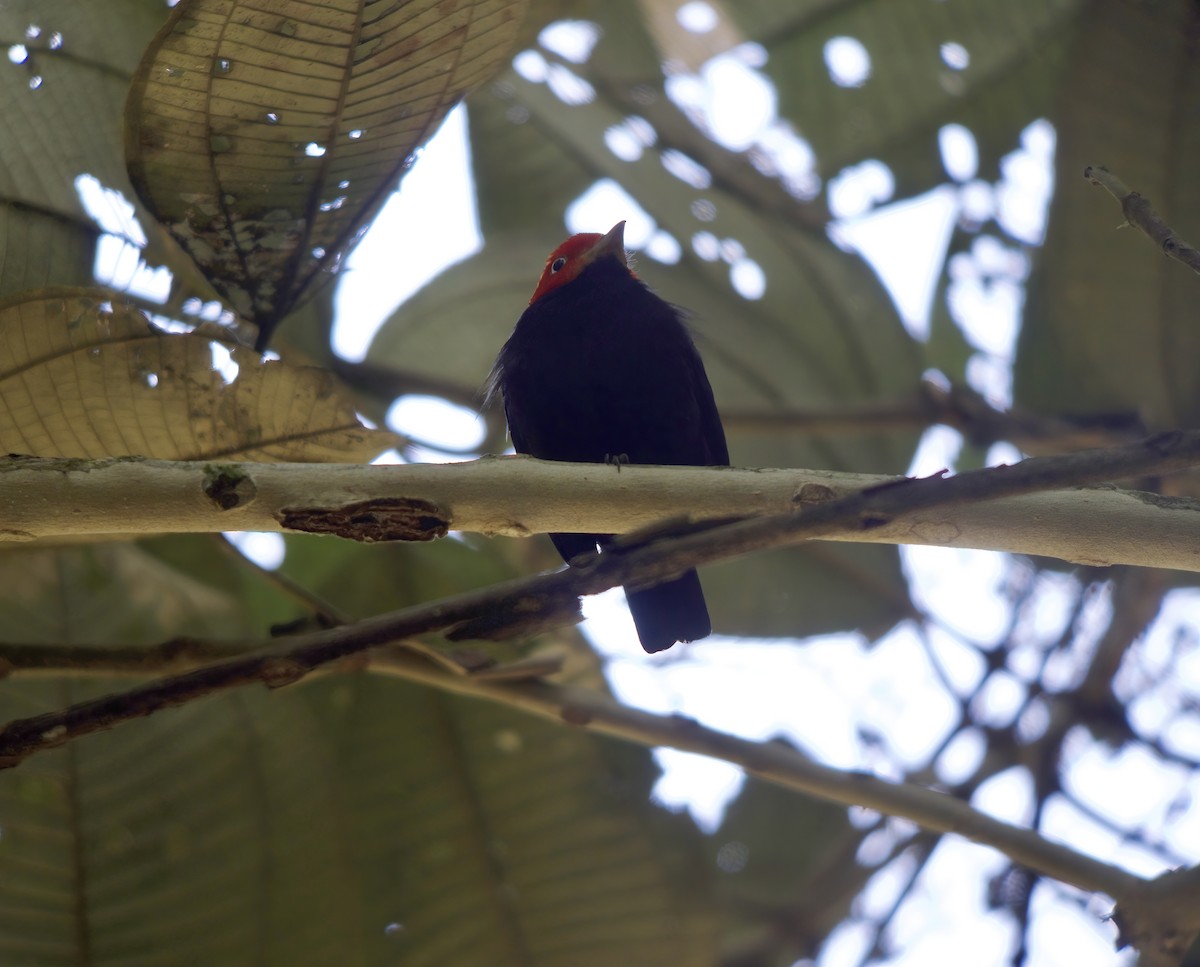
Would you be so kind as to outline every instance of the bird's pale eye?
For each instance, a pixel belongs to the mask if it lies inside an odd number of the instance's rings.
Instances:
[[[553,274],[562,270],[566,263],[565,257],[559,257],[554,259],[550,266],[550,272]]]

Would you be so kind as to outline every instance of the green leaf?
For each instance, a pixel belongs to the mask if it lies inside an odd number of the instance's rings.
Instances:
[[[347,846],[352,835],[317,723],[299,695],[246,690],[164,712],[114,733],[105,733],[39,756],[0,777],[0,808],[5,834],[0,849],[0,959],[11,964],[121,963],[148,957],[158,964],[271,964],[366,963],[359,916],[362,899]],[[29,715],[122,687],[121,680],[59,681],[0,685],[0,701],[12,714]]]
[[[746,962],[786,967],[811,954],[820,940],[851,914],[851,903],[876,870],[855,860],[865,832],[850,825],[847,809],[795,794],[749,777],[739,797],[730,805],[718,830],[710,837],[709,848],[715,867],[720,871],[717,887],[730,921],[728,934]]]
[[[5,119],[0,144],[0,297],[39,285],[91,285],[95,245],[100,230],[84,208],[74,183],[79,176],[90,175],[135,201],[124,170],[121,136],[121,113],[131,73],[144,46],[166,17],[165,5],[147,0],[96,0],[47,4],[39,0],[14,0],[0,4],[0,40],[6,50],[20,44],[28,55],[20,66],[6,62],[0,73],[0,115]],[[153,246],[156,233],[152,220],[137,212]],[[150,259],[161,261],[162,251],[150,251]]]
[[[1081,414],[1138,411],[1151,426],[1190,426],[1200,420],[1200,328],[1196,326],[1197,277],[1183,265],[1165,258],[1139,230],[1119,230],[1124,218],[1114,198],[1083,180],[1082,172],[1088,164],[1103,164],[1150,200],[1179,235],[1194,242],[1200,235],[1200,189],[1193,174],[1200,162],[1200,80],[1191,39],[1200,22],[1196,4],[1173,0],[1147,6],[1104,1],[1093,6],[1074,53],[1069,79],[1060,94],[1064,109],[1053,118],[1057,129],[1056,191],[1046,243],[1031,284],[1014,373],[1016,403],[1040,412]]]
[[[871,639],[882,635],[900,620],[913,614],[895,547],[871,547],[834,542],[814,542],[809,545],[766,552],[702,569],[704,590],[715,622],[715,630],[722,634],[796,639],[814,635],[856,631]]]
[[[397,609],[469,589],[486,586],[516,576],[512,567],[495,551],[499,544],[475,538],[464,539],[448,538],[431,543],[391,542],[363,544],[311,535],[290,534],[285,537],[287,548],[284,570],[289,577],[324,597],[349,614],[366,616],[386,610]]]
[[[361,677],[321,683],[306,692],[326,716],[355,841],[353,857],[363,879],[365,936],[376,939],[375,956],[417,967],[460,965],[572,967],[711,963],[715,923],[704,915],[705,882],[674,876],[669,837],[659,835],[663,818],[648,801],[647,770],[604,755],[601,742],[488,704],[450,698],[412,686]]]
[[[763,69],[778,85],[780,114],[790,119],[813,148],[822,174],[830,178],[844,167],[874,156],[885,161],[895,174],[899,196],[917,194],[946,179],[935,140],[940,126],[953,122],[969,127],[979,147],[982,177],[995,178],[1000,157],[1012,149],[1013,136],[1038,115],[1049,111],[1077,19],[1087,7],[1085,0],[1011,0],[1002,4],[979,0],[938,3],[925,0],[804,0],[797,3],[759,2],[729,4],[728,14],[745,29],[746,39],[763,44],[769,57]],[[838,36],[861,42],[869,58],[869,75],[861,86],[839,86],[831,80],[825,45]],[[964,49],[970,62],[962,69],[952,68],[943,57],[942,45],[953,43]]]
[[[243,621],[237,601],[228,589],[217,586],[135,544],[109,543],[77,548],[52,549],[9,546],[0,556],[0,612],[6,616],[0,639],[13,642],[112,645],[156,643],[173,635],[230,636],[245,634],[254,627]]]

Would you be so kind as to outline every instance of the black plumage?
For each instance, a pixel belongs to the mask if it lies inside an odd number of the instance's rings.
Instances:
[[[501,394],[515,450],[548,460],[676,465],[728,465],[729,458],[723,429],[705,368],[677,309],[656,295],[627,268],[621,223],[606,235],[575,235],[552,253],[537,291],[496,360],[490,383]],[[694,569],[674,580],[648,588],[625,590],[642,646],[650,653],[709,635],[712,627],[698,577]],[[564,561],[604,543],[611,535],[557,534],[551,536]]]

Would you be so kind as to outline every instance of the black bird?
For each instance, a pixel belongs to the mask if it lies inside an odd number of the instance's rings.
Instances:
[[[490,392],[501,392],[510,433],[516,451],[544,459],[574,462],[723,466],[730,464],[723,428],[704,367],[678,309],[655,295],[628,267],[623,241],[624,221],[604,235],[590,233],[571,236],[550,255],[530,303],[497,358],[489,380]],[[697,573],[693,569],[675,580],[625,592],[643,649],[652,653],[711,634],[711,623]],[[550,534],[564,561],[605,544],[613,535]]]

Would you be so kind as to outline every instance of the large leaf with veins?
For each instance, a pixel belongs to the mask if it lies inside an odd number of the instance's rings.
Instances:
[[[279,320],[336,266],[449,109],[498,69],[514,36],[525,0],[334,0],[321,4],[284,0],[267,6],[236,0],[186,0],[149,46],[133,81],[126,112],[126,151],[131,178],[141,199],[178,240],[239,314],[258,323],[262,345]]]

